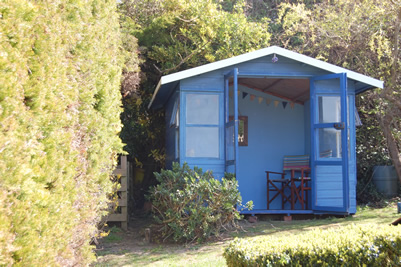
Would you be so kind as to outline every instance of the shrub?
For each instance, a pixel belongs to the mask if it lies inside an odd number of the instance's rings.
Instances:
[[[186,163],[181,168],[178,163],[174,163],[172,170],[163,170],[159,173],[154,173],[159,184],[151,189],[149,198],[152,202],[155,220],[160,224],[164,238],[172,237],[176,241],[202,241],[208,238],[212,234],[218,235],[221,229],[227,226],[236,226],[235,219],[239,219],[239,213],[235,206],[241,205],[241,198],[238,189],[238,185],[236,179],[228,180],[224,178],[220,181],[214,178],[211,172],[203,172],[198,168],[190,169]]]
[[[372,224],[358,226],[354,225],[344,227],[325,230],[314,230],[303,234],[284,237],[264,237],[250,241],[243,239],[236,239],[230,243],[223,253],[228,266],[363,266],[399,266],[401,262],[401,226],[380,226]]]
[[[94,258],[90,242],[97,233],[97,225],[108,204],[108,196],[112,191],[113,185],[110,178],[116,154],[122,150],[122,144],[118,136],[121,126],[119,118],[121,107],[119,88],[121,73],[119,30],[118,17],[115,10],[116,1],[96,0],[35,0],[2,0],[0,6],[0,239],[0,266],[85,265]]]

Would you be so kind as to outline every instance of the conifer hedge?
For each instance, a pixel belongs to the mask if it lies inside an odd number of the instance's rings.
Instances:
[[[241,239],[234,239],[224,251],[224,256],[228,266],[401,266],[401,226],[367,224],[365,225],[353,225],[337,228],[325,229],[327,230],[318,229],[296,235],[289,235],[277,237],[262,236],[251,240]]]
[[[85,265],[94,259],[89,242],[97,233],[97,225],[108,204],[108,197],[113,187],[110,176],[115,161],[116,153],[121,152],[122,144],[118,136],[121,126],[119,116],[121,109],[119,88],[122,64],[119,49],[119,27],[115,0],[0,0],[0,266],[11,265],[22,266]]]

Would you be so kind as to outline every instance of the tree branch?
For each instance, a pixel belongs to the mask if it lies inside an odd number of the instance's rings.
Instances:
[[[197,53],[208,44],[212,41],[208,41],[200,48],[193,51],[191,51],[193,52],[185,57],[185,58],[180,61],[180,63],[173,67],[162,71],[155,66],[162,74],[167,73],[171,71],[175,70],[180,67],[180,66],[186,62],[193,56]]]

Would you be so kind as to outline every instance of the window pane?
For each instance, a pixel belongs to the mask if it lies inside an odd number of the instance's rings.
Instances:
[[[319,158],[341,158],[341,131],[333,128],[323,128],[319,129]]]
[[[211,95],[199,94],[186,94],[186,122],[189,124],[199,124],[218,125],[219,121],[219,96],[215,94]]]
[[[175,133],[175,159],[178,159],[180,156],[179,152],[180,146],[179,130],[179,129],[177,126]]]
[[[219,158],[219,127],[186,127],[186,157],[206,157]]]
[[[233,160],[235,159],[234,154],[235,145],[234,142],[234,125],[230,126],[231,127],[226,128],[226,160]]]
[[[341,122],[341,100],[340,96],[318,96],[319,123],[326,123]]]

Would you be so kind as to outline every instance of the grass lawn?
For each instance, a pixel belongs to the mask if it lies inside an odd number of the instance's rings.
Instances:
[[[158,244],[147,244],[144,240],[144,227],[143,220],[138,223],[139,227],[133,228],[126,232],[118,231],[114,231],[107,237],[102,240],[96,251],[98,259],[94,266],[202,266],[225,266],[225,260],[222,255],[223,250],[234,237],[240,237],[249,239],[256,238],[265,235],[296,235],[317,228],[324,228],[337,227],[352,224],[363,224],[367,223],[388,224],[401,216],[397,211],[396,204],[390,204],[387,208],[375,209],[367,207],[359,207],[356,215],[343,218],[334,218],[299,220],[294,220],[289,222],[268,220],[261,220],[257,223],[251,224],[247,222],[241,222],[242,230],[235,231],[222,234],[217,240],[202,244],[179,245],[162,243]]]

